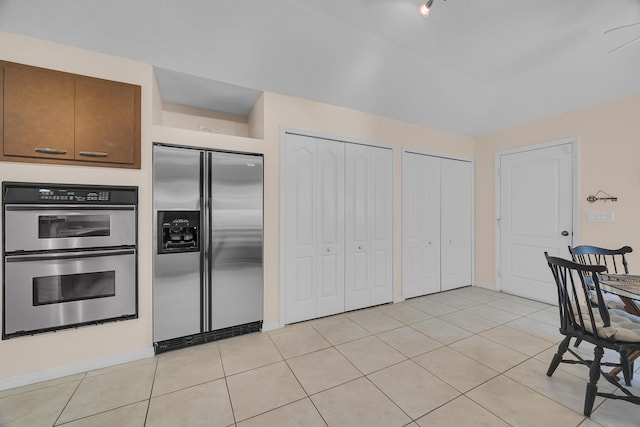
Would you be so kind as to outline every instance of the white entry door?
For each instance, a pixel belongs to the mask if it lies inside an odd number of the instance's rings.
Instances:
[[[499,255],[498,278],[500,289],[505,292],[549,303],[557,304],[557,291],[550,271],[544,257],[545,250],[552,256],[569,257],[567,247],[572,244],[573,226],[573,143],[561,144],[499,155],[499,164],[500,202],[498,215],[499,235]]]

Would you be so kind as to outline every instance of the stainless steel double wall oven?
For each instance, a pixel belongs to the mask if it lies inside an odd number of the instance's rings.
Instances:
[[[59,329],[137,317],[137,187],[118,187],[4,182],[2,186],[3,202],[3,339]]]

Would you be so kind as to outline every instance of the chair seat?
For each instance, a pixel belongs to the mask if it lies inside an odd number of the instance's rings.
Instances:
[[[610,325],[605,327],[601,317],[597,310],[593,310],[594,318],[599,337],[613,341],[620,342],[640,343],[640,317],[634,315],[623,310],[617,309],[609,309]],[[589,332],[593,333],[587,307],[581,303],[581,311],[585,327]],[[579,321],[577,311],[575,311],[577,320]]]
[[[612,309],[624,309],[624,304],[621,299],[617,296],[612,294],[602,292],[602,294],[607,308]],[[591,301],[595,304],[597,304],[597,297],[595,291],[591,291],[590,294]]]

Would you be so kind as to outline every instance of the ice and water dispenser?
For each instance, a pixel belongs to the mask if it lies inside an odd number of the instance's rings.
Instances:
[[[158,231],[159,235],[158,242],[158,253],[163,254],[187,252],[196,252],[200,250],[199,241],[200,215],[200,211],[158,211]]]

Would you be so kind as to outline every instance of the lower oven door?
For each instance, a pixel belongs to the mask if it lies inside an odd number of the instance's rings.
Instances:
[[[72,252],[53,254],[6,256],[5,261],[4,306],[3,339],[11,337],[105,321],[137,317],[137,290],[136,251],[132,249]]]

